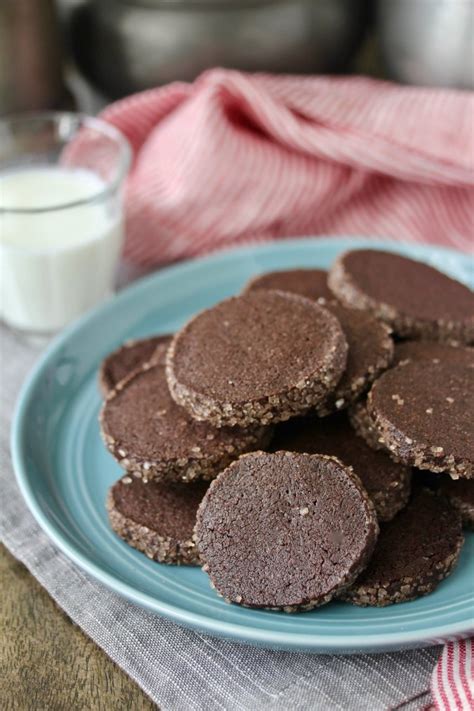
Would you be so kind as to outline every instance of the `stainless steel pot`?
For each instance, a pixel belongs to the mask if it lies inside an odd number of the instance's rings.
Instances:
[[[413,84],[463,88],[474,88],[474,0],[378,0],[378,22],[382,52],[388,70],[391,76],[399,80]]]
[[[344,68],[362,38],[367,21],[368,5],[366,0],[189,0],[97,0],[77,16],[73,29],[75,55],[86,76],[110,96],[118,96],[178,79],[191,81],[204,69],[214,66],[230,67],[252,71],[290,72],[304,73],[333,71]]]

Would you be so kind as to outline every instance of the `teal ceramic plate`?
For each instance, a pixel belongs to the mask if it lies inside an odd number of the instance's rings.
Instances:
[[[369,244],[362,239],[298,239],[236,250],[172,267],[138,282],[73,325],[52,344],[26,382],[18,402],[12,435],[13,463],[21,490],[35,518],[60,549],[83,569],[124,597],[176,622],[213,635],[274,648],[343,653],[390,650],[424,645],[473,632],[473,583],[474,535],[470,533],[457,569],[431,596],[383,609],[364,609],[337,602],[310,612],[293,615],[278,612],[251,610],[224,603],[210,587],[207,576],[199,570],[157,565],[122,542],[109,530],[104,505],[107,488],[122,474],[118,466],[102,445],[96,420],[101,402],[95,377],[102,358],[126,339],[176,330],[194,313],[240,290],[249,277],[263,271],[294,266],[328,267],[341,250]],[[433,247],[383,244],[377,246],[398,251],[431,263],[465,281],[469,281],[469,258],[453,252]]]

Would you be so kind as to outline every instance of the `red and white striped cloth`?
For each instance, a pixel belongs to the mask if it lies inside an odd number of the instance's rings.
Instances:
[[[474,642],[473,639],[455,642],[449,642],[444,646],[442,654],[433,672],[431,686],[432,705],[427,708],[439,711],[473,711],[474,707]]]
[[[468,251],[473,244],[474,166],[474,95],[467,92],[409,87],[358,77],[303,77],[252,75],[216,68],[203,74],[192,84],[176,83],[132,96],[107,107],[102,116],[122,130],[131,141],[135,158],[127,188],[127,232],[126,255],[133,262],[149,265],[164,263],[244,242],[316,234],[356,234],[446,244]]]
[[[263,241],[281,237],[323,234],[357,234],[450,245],[467,252],[474,247],[473,213],[474,201],[474,97],[472,93],[408,87],[362,78],[294,77],[245,74],[216,68],[202,75],[192,84],[177,83],[135,95],[109,106],[101,115],[126,134],[134,150],[134,161],[128,181],[126,199],[127,236],[126,257],[144,266],[164,263],[248,241]],[[474,707],[474,641],[448,642],[434,670],[431,691],[435,711],[472,711]]]

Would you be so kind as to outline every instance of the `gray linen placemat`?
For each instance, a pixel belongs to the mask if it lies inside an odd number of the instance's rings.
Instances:
[[[26,508],[15,482],[9,451],[9,432],[14,403],[19,387],[40,351],[22,343],[4,329],[0,329],[0,426],[0,538],[14,555],[24,563],[60,606],[120,667],[126,671],[163,710],[228,710],[257,711],[261,709],[295,709],[375,711],[399,708],[406,710],[419,709],[427,705],[430,674],[441,649],[435,648],[380,655],[330,656],[269,651],[216,639],[187,630],[127,602],[97,583],[68,560],[47,538]]]

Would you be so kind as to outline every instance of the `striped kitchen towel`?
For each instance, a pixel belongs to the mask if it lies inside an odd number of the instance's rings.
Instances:
[[[457,642],[450,642],[446,644],[433,672],[431,686],[432,704],[428,709],[436,711],[473,711],[474,707],[474,640],[464,640]]]
[[[360,77],[310,77],[253,75],[216,68],[203,74],[192,84],[176,83],[132,96],[107,107],[102,116],[124,131],[134,149],[134,162],[127,186],[127,232],[126,255],[133,262],[151,266],[246,242],[315,234],[360,234],[449,245],[467,252],[473,244],[474,164],[474,93],[402,86]]]

